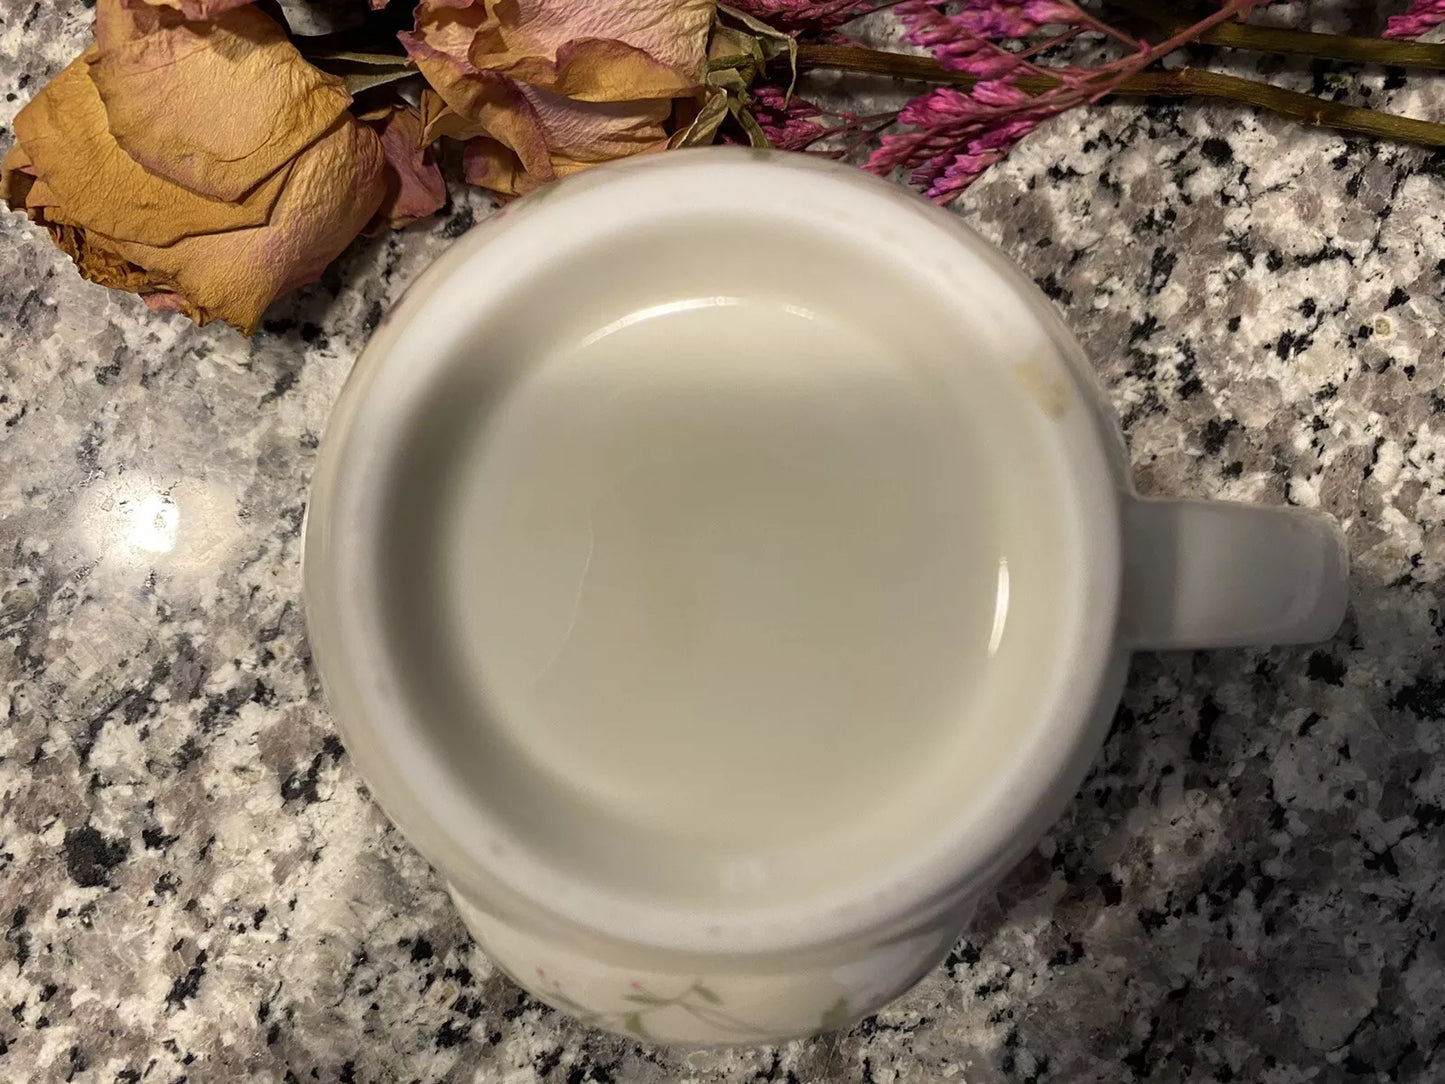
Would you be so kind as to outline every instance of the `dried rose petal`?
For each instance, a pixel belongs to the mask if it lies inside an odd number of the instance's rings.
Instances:
[[[204,20],[249,4],[253,0],[119,0],[122,7],[138,9],[148,6],[177,11],[187,20]]]
[[[387,193],[377,213],[377,227],[400,228],[440,210],[446,203],[446,187],[440,168],[427,144],[423,119],[416,110],[404,105],[391,105],[361,116],[379,135],[386,160]]]
[[[116,9],[104,4],[97,11],[99,54],[91,62],[90,78],[103,101],[111,134],[123,150],[146,170],[215,199],[238,200],[331,127],[351,102],[342,81],[307,64],[276,22],[251,7],[232,11],[204,24],[176,22],[108,44],[109,20]]]
[[[218,317],[246,331],[254,329],[272,298],[316,279],[372,218],[384,193],[383,158],[378,140],[368,127],[347,118],[296,158],[291,176],[267,223],[259,227],[191,236],[164,248],[94,236],[91,242],[146,270],[153,285],[164,284],[187,301],[186,312],[199,322]]]
[[[111,136],[104,104],[90,77],[90,63],[98,52],[93,47],[56,76],[15,118],[13,126],[18,143],[25,149],[35,172],[55,192],[57,204],[51,219],[98,230],[111,236],[158,245],[169,244],[191,234],[265,224],[287,180],[285,166],[237,203],[209,198],[152,173],[130,158]]]
[[[467,179],[506,194],[516,194],[601,162],[666,147],[676,99],[696,96],[705,76],[707,39],[714,9],[713,0],[600,0],[582,5],[554,0],[422,0],[414,33],[401,36],[409,53],[447,108],[430,113],[426,133],[470,140],[465,159]]]
[[[275,295],[318,276],[372,216],[386,191],[382,142],[370,128],[351,117],[328,77],[315,78],[294,67],[276,25],[257,12],[236,13],[216,23],[181,24],[173,13],[148,9],[129,12],[116,0],[100,0],[97,15],[97,44],[61,72],[14,119],[17,144],[0,165],[0,194],[12,208],[25,210],[92,281],[141,294],[155,308],[180,309],[202,323],[217,317],[249,332]],[[237,89],[225,75],[228,63],[246,72],[255,71],[252,49],[268,59],[283,86]],[[177,142],[170,158],[133,127],[149,116]],[[138,55],[159,61],[150,81],[137,77],[126,51],[135,41],[155,37]],[[134,158],[114,135],[118,127],[147,147]],[[107,94],[102,98],[94,73],[117,54],[123,59],[105,75]],[[214,120],[207,131],[187,132],[183,118]],[[299,120],[310,136],[284,130]],[[243,102],[229,120],[222,119],[239,97]],[[263,122],[267,102],[275,111],[269,126]]]

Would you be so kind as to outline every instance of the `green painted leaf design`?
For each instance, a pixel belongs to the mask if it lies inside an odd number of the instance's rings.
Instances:
[[[705,1000],[713,1004],[722,1004],[723,1000],[719,995],[701,982],[697,982],[694,986],[696,993]]]
[[[642,1020],[641,1012],[632,1012],[623,1017],[623,1029],[629,1034],[637,1038],[645,1040],[650,1039]]]
[[[668,1000],[657,995],[646,993],[629,993],[623,995],[623,999],[629,1002],[643,1005],[656,1006],[667,1004]]]

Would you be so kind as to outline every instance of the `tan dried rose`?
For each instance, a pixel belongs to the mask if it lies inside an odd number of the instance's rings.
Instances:
[[[99,0],[94,45],[57,76],[14,119],[16,144],[0,170],[0,196],[46,228],[88,279],[143,295],[151,307],[183,310],[200,324],[218,317],[249,333],[274,296],[318,277],[375,213],[386,191],[381,140],[346,111],[351,101],[340,81],[307,65],[274,20],[247,6],[195,23],[164,7],[122,7],[120,0]]]
[[[178,12],[187,20],[206,20],[233,9],[253,2],[253,0],[120,0],[122,7],[136,9],[148,5],[153,7],[170,9]]]
[[[401,35],[404,45],[440,100],[427,108],[429,138],[441,135],[467,140],[464,165],[467,180],[505,194],[517,194],[604,161],[667,148],[670,138],[696,110],[706,76],[708,36],[717,5],[712,0],[420,0],[414,33]]]

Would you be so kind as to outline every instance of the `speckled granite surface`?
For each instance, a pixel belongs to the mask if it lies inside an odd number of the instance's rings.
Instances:
[[[901,1003],[848,1035],[779,1049],[679,1055],[588,1033],[521,995],[470,946],[435,877],[371,806],[319,700],[299,615],[298,529],[319,432],[366,333],[416,272],[488,207],[475,195],[457,200],[447,218],[356,248],[324,282],[280,303],[255,339],[184,323],[88,285],[16,215],[0,220],[0,1057],[0,1080],[167,1081],[968,1081],[1445,1081],[1445,612],[1437,586],[1445,572],[1445,341],[1445,159],[1419,150],[1377,147],[1224,108],[1121,104],[1055,123],[974,190],[960,210],[1029,267],[1088,345],[1127,426],[1144,491],[1324,506],[1345,521],[1356,563],[1353,612],[1337,642],[1315,649],[1139,658],[1107,750],[1057,831],[1005,882],[949,961]],[[0,124],[82,44],[89,13],[79,4],[0,0]],[[1370,99],[1423,115],[1445,113],[1445,93],[1374,73]],[[1331,92],[1333,73],[1293,69],[1275,78]]]

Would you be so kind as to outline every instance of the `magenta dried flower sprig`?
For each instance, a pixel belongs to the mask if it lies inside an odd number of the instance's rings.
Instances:
[[[790,33],[817,33],[831,30],[875,10],[882,5],[871,0],[736,0],[731,6],[779,30]]]
[[[901,169],[933,200],[949,202],[1048,118],[1115,93],[1123,83],[1219,24],[1234,20],[1270,0],[1229,0],[1211,15],[1152,44],[1121,31],[1068,0],[966,0],[961,4],[908,0],[896,8],[910,43],[927,48],[944,68],[974,76],[978,81],[969,88],[937,87],[910,102],[898,115],[901,132],[885,135],[866,163],[870,171],[885,175]],[[1090,65],[1040,63],[1039,55],[1087,35],[1120,54]]]
[[[1405,14],[1389,17],[1384,36],[1393,39],[1402,39],[1419,37],[1445,22],[1445,0],[1416,0]]]

